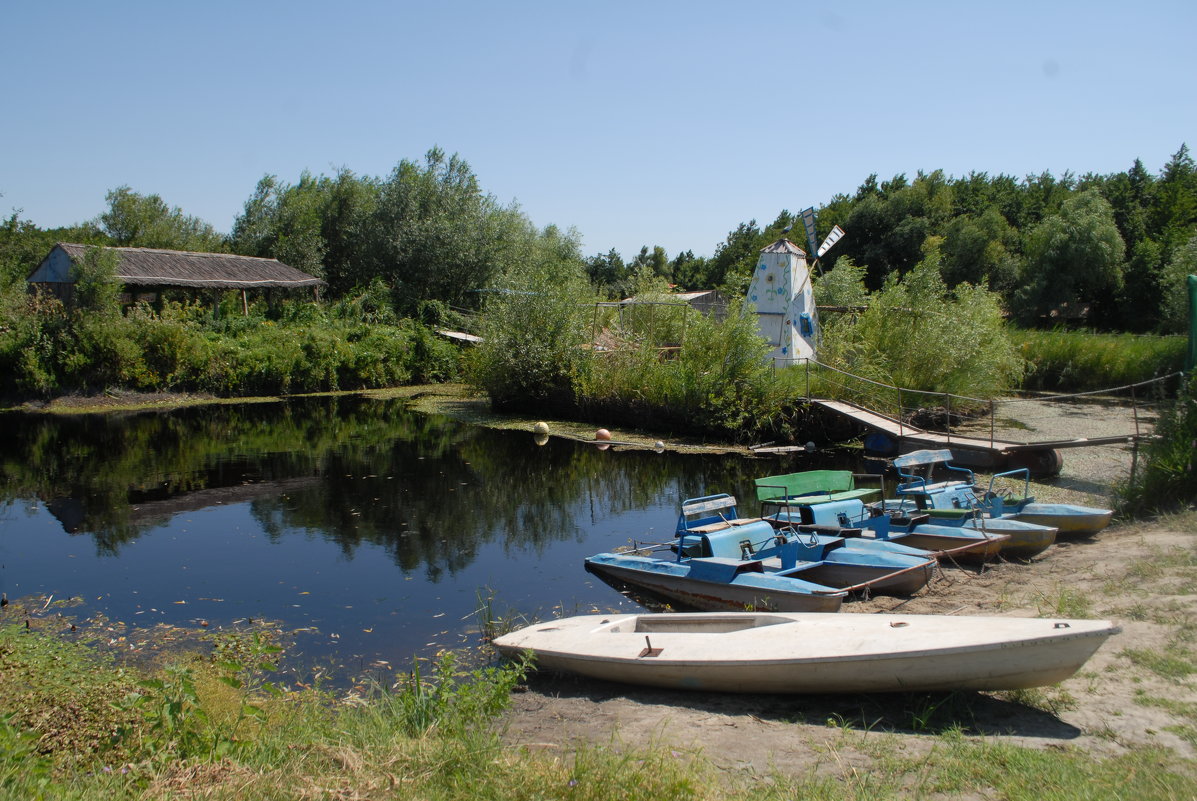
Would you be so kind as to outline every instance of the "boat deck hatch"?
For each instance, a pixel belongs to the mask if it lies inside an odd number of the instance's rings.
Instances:
[[[792,622],[786,617],[763,615],[739,615],[732,617],[685,615],[657,615],[637,617],[634,631],[641,633],[724,633]]]

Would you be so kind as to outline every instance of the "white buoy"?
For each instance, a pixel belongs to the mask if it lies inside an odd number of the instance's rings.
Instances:
[[[536,422],[533,426],[533,433],[537,435],[547,435],[549,432],[549,427],[546,422],[540,421],[542,422]]]

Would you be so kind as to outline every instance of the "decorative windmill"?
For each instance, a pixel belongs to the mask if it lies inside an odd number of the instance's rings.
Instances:
[[[761,336],[772,346],[771,357],[779,367],[816,359],[819,331],[816,307],[814,302],[810,270],[806,260],[807,253],[784,236],[792,226],[787,226],[781,239],[763,248],[749,285],[746,301],[755,307]],[[815,213],[812,207],[801,212],[810,250],[816,253],[815,263],[845,234],[837,224],[820,246],[816,248]]]

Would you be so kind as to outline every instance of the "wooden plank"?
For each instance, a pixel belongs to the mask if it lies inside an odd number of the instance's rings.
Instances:
[[[478,344],[482,342],[482,338],[471,334],[443,329],[435,329],[436,333],[444,337],[455,340],[472,344]]]
[[[1061,449],[1116,444],[1126,444],[1135,441],[1135,435],[1116,436],[1085,438],[1080,438],[1069,440],[1053,441],[1012,445],[1007,449],[1012,452]]]
[[[897,467],[919,466],[951,461],[952,457],[951,451],[947,449],[939,449],[935,450],[919,450],[893,458],[893,464]]]
[[[684,504],[682,507],[683,514],[687,516],[700,513],[736,507],[736,500],[732,495],[727,497],[694,503]]]
[[[993,453],[1005,453],[1018,447],[1018,443],[928,432],[846,402],[818,399],[814,399],[810,402],[849,417],[866,426],[883,432],[901,441],[932,446],[940,448],[972,450]],[[1048,445],[1041,445],[1032,449],[1047,449]]]

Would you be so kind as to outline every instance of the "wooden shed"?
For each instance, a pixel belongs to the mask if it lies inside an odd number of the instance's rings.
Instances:
[[[241,291],[243,307],[247,305],[247,293],[251,290],[289,290],[310,288],[317,299],[324,281],[273,259],[218,253],[187,252],[144,248],[104,247],[119,254],[116,279],[124,284],[126,292],[125,302],[156,301],[163,290],[180,289],[223,291],[236,290]],[[72,301],[74,286],[73,265],[82,258],[89,246],[69,243],[58,243],[26,279],[32,289],[52,294],[68,304]]]

